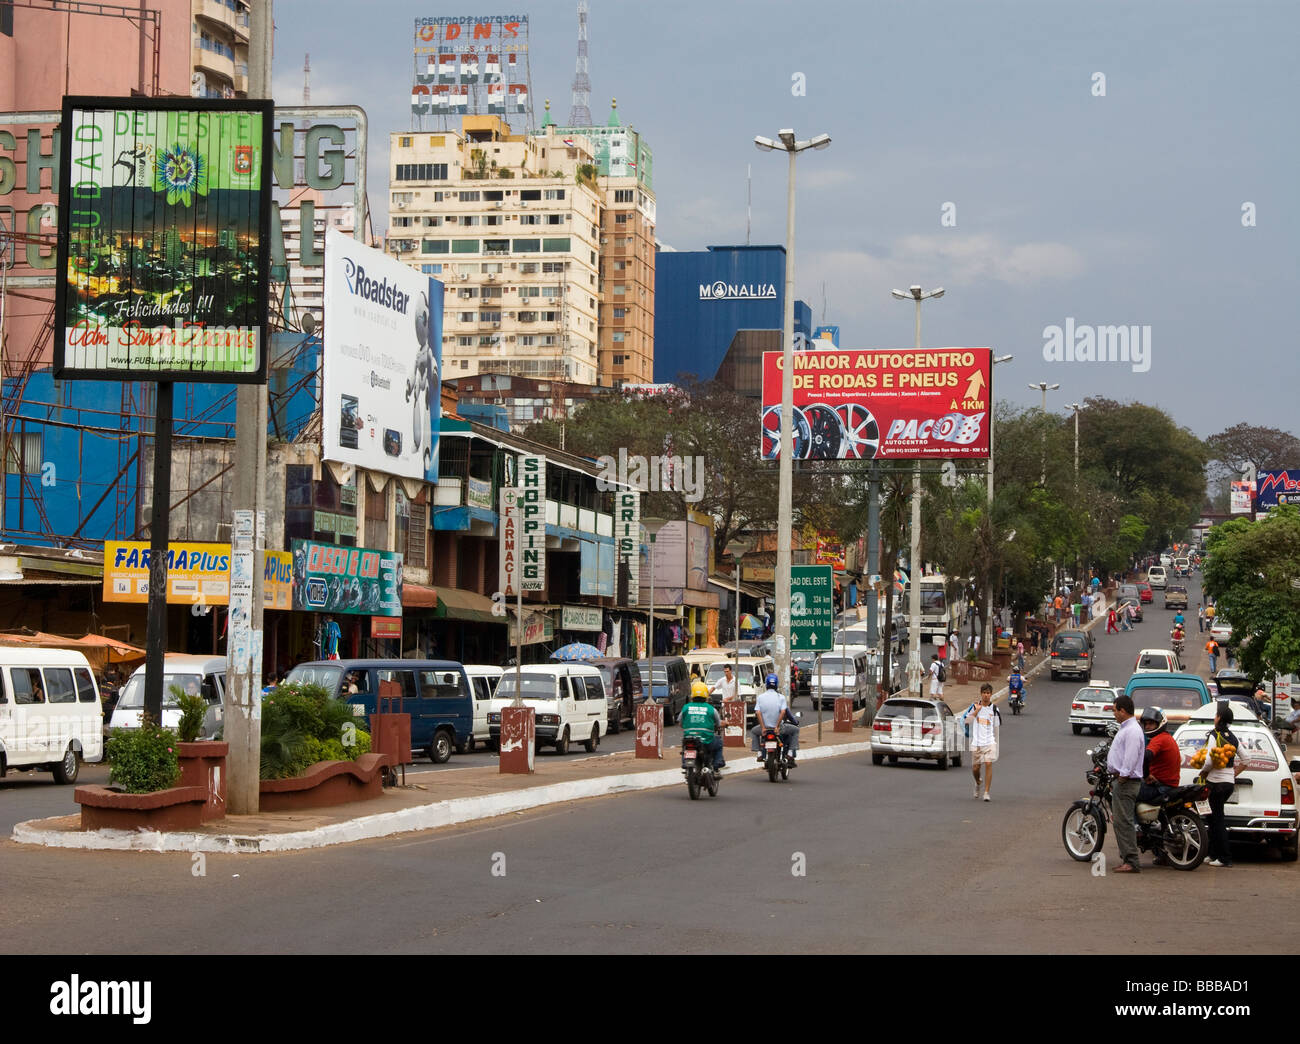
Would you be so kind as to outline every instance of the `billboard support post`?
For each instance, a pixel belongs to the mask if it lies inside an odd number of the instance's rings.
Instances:
[[[229,745],[227,807],[232,814],[253,814],[259,810],[260,744],[261,637],[264,620],[262,594],[264,569],[252,569],[251,605],[246,606],[251,642],[256,652],[245,660],[229,656],[224,735]],[[233,505],[235,512],[251,511],[255,527],[253,546],[259,552],[264,543],[266,441],[268,391],[264,380],[256,385],[241,385],[237,391],[236,438]],[[273,0],[251,0],[249,63],[249,98],[270,98]],[[236,608],[232,590],[231,610],[232,628],[228,650],[236,650],[233,629]],[[260,555],[253,560],[261,566]]]
[[[154,426],[155,435],[150,533],[150,555],[146,645],[146,663],[144,711],[155,723],[161,723],[162,717],[164,659],[167,643],[167,563],[169,524],[171,451],[173,420],[173,382],[162,381],[157,383]]]

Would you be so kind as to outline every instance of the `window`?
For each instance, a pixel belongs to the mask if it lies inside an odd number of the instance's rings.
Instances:
[[[475,322],[475,313],[472,311],[464,311],[459,313],[458,314],[458,322]]]
[[[480,241],[477,239],[458,239],[452,241],[452,247],[451,252],[457,254],[463,254],[472,253],[476,254],[480,252]]]
[[[14,698],[14,702],[19,705],[27,705],[44,702],[44,692],[41,681],[40,673],[38,669],[11,668],[11,678]],[[142,683],[139,690],[143,691]]]
[[[410,192],[394,192],[391,197],[393,205],[410,205],[414,199],[414,194]]]
[[[501,313],[499,310],[491,311],[484,310],[479,312],[479,322],[501,322]]]
[[[420,671],[419,676],[421,687],[421,696],[425,699],[455,699],[463,695],[464,691],[461,674],[457,671]]]
[[[616,332],[612,334],[612,342],[620,344],[625,341],[625,333],[621,332]]]
[[[543,239],[543,252],[568,252],[571,248],[571,241],[569,237],[551,238]]]
[[[65,668],[44,668],[46,697],[50,704],[65,704],[78,702],[71,669]]]
[[[440,227],[443,222],[442,216],[424,216],[422,219],[422,224],[426,227]]]
[[[619,189],[615,191],[615,203],[633,203],[634,191],[631,189]]]
[[[480,192],[476,190],[470,191],[458,191],[458,198],[460,202],[480,202]]]
[[[520,274],[535,274],[540,270],[537,262],[525,262],[519,264],[519,270]]]
[[[613,355],[613,366],[623,366],[627,359],[627,355]]]
[[[563,200],[566,198],[564,189],[546,189],[544,192],[544,198],[549,201],[556,200]]]
[[[468,370],[469,366],[469,361],[466,359],[461,359],[459,362],[459,368],[462,370]]]
[[[444,196],[450,194],[440,191],[435,191],[433,194],[433,202],[444,202]]]
[[[400,695],[402,699],[415,699],[417,695],[415,674],[414,670],[391,670],[379,669],[377,673],[380,684],[380,694],[385,692],[384,682],[396,682],[400,688]]]
[[[534,335],[524,335],[519,338],[520,346],[528,347],[532,347],[536,345],[536,339]]]
[[[485,286],[481,288],[481,298],[501,298],[503,290],[501,286]]]
[[[541,225],[541,215],[535,214],[522,214],[518,216],[520,225]]]
[[[440,268],[440,266],[429,264],[422,264],[420,269],[423,274],[431,275],[436,273]]]
[[[532,190],[520,190],[519,197],[521,201],[529,202],[536,201],[541,202],[541,189],[534,189]]]
[[[555,335],[543,335],[541,339],[541,344],[544,346],[554,346],[557,342]]]
[[[43,433],[23,431],[20,436],[15,437],[8,448],[5,470],[7,474],[37,475],[41,473],[43,462]]]
[[[620,319],[625,318],[626,308],[616,308],[613,309],[613,317],[616,319]]]
[[[616,295],[622,295],[626,293],[626,287],[623,285],[615,285],[613,288],[613,293]]]
[[[462,300],[471,300],[477,298],[479,291],[478,287],[461,287],[458,292],[458,297]]]
[[[480,272],[484,274],[501,274],[503,266],[501,262],[485,262],[480,264]]]
[[[620,261],[615,261],[613,266],[615,271],[624,271],[626,268],[626,262],[619,260]]]
[[[510,247],[510,241],[507,239],[485,239],[483,242],[483,252],[490,255],[503,255],[509,253]]]
[[[515,253],[526,252],[540,252],[540,239],[532,238],[534,239],[513,239],[513,249]]]
[[[410,227],[412,223],[412,219],[409,217],[397,217],[392,220],[392,226],[401,228]]]
[[[434,240],[432,239],[423,239],[421,243],[422,252],[426,254],[445,254],[449,253],[450,245],[450,241],[443,239]]]
[[[487,335],[479,337],[478,342],[480,348],[492,347],[498,335]]]
[[[457,339],[458,346],[463,347],[473,347],[474,342],[474,338],[470,336],[459,336]]]
[[[458,222],[459,225],[467,227],[480,225],[481,221],[480,217],[476,215],[460,215]]]
[[[448,176],[448,164],[421,163],[423,164],[395,164],[395,181],[417,181],[446,180]]]
[[[562,296],[562,288],[558,286],[546,286],[541,288],[541,296],[554,299]]]
[[[410,148],[412,145],[412,138],[408,136],[406,137],[399,137],[399,148]]]
[[[483,223],[489,226],[499,226],[503,224],[504,219],[502,215],[487,215],[485,218]]]
[[[624,213],[618,213],[615,218],[615,224],[625,224],[628,220],[629,215]]]
[[[502,190],[490,190],[483,192],[483,200],[486,202],[502,202],[504,199],[504,194]]]
[[[567,267],[567,262],[553,262],[543,262],[541,271],[545,274],[558,273],[565,271]]]
[[[568,216],[569,215],[553,214],[545,215],[545,224],[553,226],[564,224]]]

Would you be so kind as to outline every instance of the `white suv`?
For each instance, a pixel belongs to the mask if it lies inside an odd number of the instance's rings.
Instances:
[[[1284,860],[1296,862],[1298,854],[1297,841],[1300,822],[1297,815],[1296,788],[1292,773],[1300,769],[1300,760],[1288,765],[1286,757],[1269,728],[1241,704],[1234,704],[1231,730],[1239,740],[1238,756],[1245,764],[1245,770],[1236,778],[1236,786],[1225,807],[1225,820],[1230,840],[1236,842],[1254,841],[1278,846]],[[1206,745],[1207,736],[1212,729],[1217,705],[1210,703],[1192,712],[1188,721],[1178,728],[1174,736],[1182,755],[1181,785],[1191,785],[1200,771],[1190,766],[1191,757]]]

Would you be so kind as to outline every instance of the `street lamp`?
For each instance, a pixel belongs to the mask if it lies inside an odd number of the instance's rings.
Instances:
[[[1014,355],[1008,354],[1001,356],[994,356],[991,361],[989,399],[989,456],[987,464],[987,506],[991,528],[994,497],[994,450],[995,428],[995,400],[992,387],[992,374],[996,365],[1012,361]],[[993,600],[992,573],[986,580],[986,598],[983,616],[983,645],[986,655],[990,654],[993,647],[992,612]]]
[[[759,150],[767,152],[783,149],[788,153],[788,180],[783,335],[783,357],[781,417],[781,437],[778,461],[779,467],[777,556],[775,577],[777,608],[775,655],[777,670],[784,691],[789,693],[790,669],[790,623],[792,511],[794,274],[795,184],[795,160],[798,153],[810,149],[823,150],[831,144],[830,135],[820,134],[808,140],[797,140],[792,128],[778,131],[778,141],[757,135],[753,141]]]
[[[1040,390],[1042,393],[1042,404],[1041,409],[1043,414],[1046,415],[1046,394],[1048,390],[1056,390],[1060,387],[1059,383],[1048,384],[1047,382],[1039,382],[1028,384],[1029,390]],[[1042,471],[1040,477],[1040,485],[1045,486],[1045,432],[1044,435],[1044,441]]]
[[[647,655],[648,661],[646,702],[648,706],[653,706],[655,702],[653,687],[654,641],[654,600],[655,596],[654,573],[655,560],[654,549],[657,533],[667,524],[668,520],[652,517],[642,517],[640,523],[647,533],[649,548],[650,583],[649,588],[649,622],[647,638]]]
[[[1073,403],[1066,407],[1073,412],[1074,418],[1074,462],[1075,490],[1077,496],[1079,462],[1079,412],[1084,408],[1086,408],[1085,404]]]
[[[920,614],[920,544],[921,522],[920,500],[921,496],[921,472],[918,460],[913,469],[912,524],[910,555],[909,615],[910,619],[908,676],[910,691],[920,696],[922,671],[920,656],[921,633]],[[936,299],[944,295],[945,291],[942,287],[927,291],[914,284],[905,292],[897,289],[891,290],[891,296],[901,300],[913,299],[915,303],[915,348],[921,348],[921,303],[928,299]]]
[[[741,612],[740,607],[740,596],[741,562],[743,555],[753,548],[754,540],[734,537],[725,547],[725,553],[735,560],[735,667],[733,674],[738,677],[738,661],[740,645],[739,630]]]

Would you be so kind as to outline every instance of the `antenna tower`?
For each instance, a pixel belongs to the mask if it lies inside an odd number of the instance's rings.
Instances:
[[[568,120],[569,127],[592,127],[592,119],[589,106],[591,85],[588,73],[588,50],[587,23],[588,5],[586,0],[580,0],[577,6],[578,18],[578,36],[575,74],[572,84],[571,107]]]

